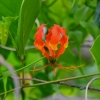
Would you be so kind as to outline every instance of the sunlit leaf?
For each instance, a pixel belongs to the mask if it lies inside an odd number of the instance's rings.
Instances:
[[[7,39],[8,39],[9,27],[11,23],[14,19],[14,17],[2,17],[2,21],[0,23],[0,37],[1,45],[6,45]]]
[[[100,70],[100,34],[95,40],[93,45],[90,50],[92,55],[96,62],[98,66],[99,72]]]
[[[77,91],[78,90],[73,88],[62,86],[60,88],[60,92],[65,96],[71,97],[76,95]]]
[[[0,23],[0,40],[2,45],[5,45],[7,41],[8,35],[8,28],[6,24],[4,23]]]

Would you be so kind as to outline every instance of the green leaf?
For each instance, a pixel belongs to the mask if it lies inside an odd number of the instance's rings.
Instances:
[[[8,35],[8,28],[6,24],[4,23],[0,23],[0,37],[1,45],[5,45],[7,41]]]
[[[78,8],[74,15],[74,19],[77,21],[84,21],[87,17],[88,13],[89,15],[89,9],[90,11],[89,7],[83,6],[79,8]]]
[[[99,72],[100,70],[100,34],[95,40],[93,45],[90,50],[91,53],[96,62],[98,66]]]
[[[93,36],[94,39],[99,35],[100,31],[99,29],[94,22],[95,21],[87,22],[81,21],[80,23],[83,27],[87,29],[89,33]]]
[[[8,27],[9,27],[12,22],[13,21],[17,19],[17,17],[12,17],[8,16],[10,17],[2,17],[3,22],[6,23]]]
[[[19,11],[22,0],[0,0],[0,10],[1,8],[0,13],[0,18],[3,16],[15,16],[19,14]]]
[[[78,50],[79,49],[80,49],[83,42],[87,35],[87,33],[85,29],[83,28],[78,27],[77,30],[73,31],[70,31],[69,34],[69,38],[75,43],[69,45],[76,46]]]
[[[3,80],[0,80],[0,95],[3,91],[4,93],[4,85]],[[3,98],[4,98],[4,95],[1,95],[0,97]],[[0,79],[2,77],[1,75]]]
[[[38,86],[39,89],[43,94],[42,93],[43,97],[51,95],[54,91],[53,89],[53,85],[49,84],[47,85]],[[49,78],[48,75],[42,72],[39,72],[35,75],[32,76],[37,77],[37,79],[39,79],[48,80],[49,82]],[[35,83],[35,82],[34,81],[34,83]],[[37,83],[37,82],[36,81],[36,83]],[[48,92],[48,90],[49,90],[49,91]]]
[[[96,9],[95,14],[94,20],[97,26],[100,28],[100,1],[99,1]]]
[[[23,0],[0,0],[0,21],[2,18],[2,16],[7,17],[7,16],[16,17],[17,16],[18,17],[19,16],[19,12],[20,10],[21,4]],[[10,31],[13,36],[14,39],[16,39],[17,29],[18,23],[17,19],[16,21],[12,23],[10,27]]]
[[[62,62],[63,64],[63,66],[70,66],[77,63],[77,61],[76,57],[72,51],[71,52],[70,48],[67,48],[63,55],[60,56],[58,60],[57,58],[57,62]]]
[[[3,76],[4,90],[5,91],[4,100],[5,100],[6,96],[7,88],[6,89],[7,85],[7,76]]]
[[[72,9],[75,4],[77,0],[73,0],[72,7]]]
[[[82,38],[83,34],[81,31],[77,30],[75,31],[71,31],[70,34],[71,39],[73,39],[76,43],[77,47],[81,47],[80,46],[82,42],[82,40],[83,36]]]
[[[24,55],[24,49],[30,33],[33,27],[33,25],[35,21],[35,20],[37,17],[40,11],[41,3],[43,1],[39,0],[24,0],[22,4],[19,18],[18,29],[18,37],[17,35],[18,43],[18,55],[20,56]]]
[[[2,17],[2,21],[0,23],[0,37],[1,45],[6,45],[7,39],[8,39],[9,27],[12,21],[16,19],[13,17]]]
[[[65,96],[71,97],[76,95],[78,91],[77,90],[77,89],[72,88],[65,86],[67,87],[63,86],[60,86],[60,90],[61,94],[63,94]]]
[[[97,0],[85,0],[85,5],[93,9],[95,9],[97,5]]]

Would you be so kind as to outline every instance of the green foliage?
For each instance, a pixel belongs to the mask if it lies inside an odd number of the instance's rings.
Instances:
[[[97,5],[97,1],[99,0],[91,0],[93,1],[89,0],[85,0],[85,4],[91,8],[95,9]]]
[[[1,8],[0,13],[0,18],[2,18],[2,16],[13,16],[13,17],[19,14],[20,7],[22,0],[0,0],[0,10]]]
[[[78,90],[73,88],[61,86],[60,89],[61,93],[65,96],[68,96],[70,97],[75,96],[78,91],[76,91]],[[70,95],[71,96],[69,96],[69,95]]]
[[[100,29],[100,1],[99,1],[96,8],[95,13],[95,22]]]
[[[93,56],[93,57],[95,60],[98,66],[99,72],[100,70],[100,50],[99,52],[100,48],[100,44],[99,46],[100,40],[100,34],[95,40],[93,45],[90,50]]]
[[[3,76],[3,78],[4,90],[5,93],[4,98],[5,100],[7,93],[6,95],[7,89],[7,76]]]
[[[99,30],[100,24],[99,26],[100,18],[100,8],[98,4],[100,0],[44,0],[0,0],[0,52],[7,61],[13,65],[18,75],[20,75],[23,69],[25,73],[25,77],[28,77],[28,75],[34,78],[38,78],[39,79],[48,81],[61,79],[62,78],[69,77],[86,74],[94,73],[98,71],[96,67],[96,63],[97,63],[99,71],[100,71],[100,51],[99,53],[100,45],[99,47],[100,39],[100,28]],[[57,68],[57,72],[55,77],[52,68],[52,66],[48,66],[48,67],[39,71],[37,71],[33,73],[32,71],[34,66],[36,65],[36,68],[41,68],[47,64],[48,64],[48,60],[46,58],[42,57],[42,55],[38,50],[34,48],[29,46],[33,46],[34,39],[34,35],[39,24],[43,24],[43,23],[48,25],[45,28],[46,33],[49,28],[54,24],[58,24],[62,27],[65,27],[67,31],[66,32],[69,38],[69,42],[68,47],[64,53],[64,54],[60,56],[57,60],[57,64],[58,63],[67,68],[71,66],[80,66],[84,64],[86,65],[81,68],[77,68],[77,73],[76,73],[72,70],[67,70],[69,71],[62,70],[59,68]],[[68,87],[67,87],[56,84],[50,84],[46,85],[38,86],[37,87],[25,89],[21,92],[22,96],[27,100],[40,100],[41,98],[49,96],[55,93],[61,93],[66,96],[71,96],[84,95],[84,90],[81,95],[81,93],[78,93],[82,91]],[[1,93],[5,92],[14,88],[12,80],[8,78],[8,81],[5,76],[3,76],[0,80],[0,93]],[[86,42],[92,42],[85,39],[89,36],[88,35],[92,37],[94,39],[94,43],[90,50],[92,54],[92,56],[88,58],[88,55],[86,50],[87,48],[89,52],[90,44],[89,46],[82,43]],[[81,86],[81,85],[86,86],[87,82],[90,81],[90,77],[85,79],[77,80],[70,81],[71,84],[75,84]],[[3,67],[4,66],[0,66],[1,67],[0,71],[0,75],[7,75],[8,70],[7,72]],[[39,83],[40,82],[30,81],[25,82],[30,85]],[[13,98],[13,94],[5,94],[5,96],[7,95],[7,99],[11,99]],[[24,66],[22,67],[21,61],[24,56],[27,56],[24,60]],[[4,48],[6,47],[10,47],[10,50],[12,47],[14,51],[8,50],[9,48]],[[95,96],[100,98],[99,94],[95,94]],[[26,52],[26,46],[30,48]],[[38,23],[34,21],[38,18]],[[87,59],[91,60],[89,61],[91,62],[86,62]],[[95,61],[94,63],[93,59],[94,57]],[[95,18],[94,20],[94,16],[95,14]],[[84,55],[86,56],[84,59]],[[96,84],[98,83],[100,82],[96,82]],[[3,94],[2,99],[4,96]]]
[[[85,22],[81,21],[80,24],[85,28],[86,28],[87,31],[90,32],[90,33],[94,39],[100,34],[100,29],[95,25],[94,21],[89,22]]]
[[[0,23],[0,39],[1,45],[4,45],[2,46],[6,45],[7,39],[8,39],[9,29],[11,22],[15,19],[12,17],[2,17],[2,21]]]
[[[3,80],[0,80],[0,87],[1,85],[0,93],[4,92],[4,85]],[[1,98],[5,98],[4,97],[5,94],[1,96]]]
[[[26,44],[27,41],[30,33],[32,29],[34,23],[39,13],[41,5],[41,0],[24,0],[21,6],[21,8],[19,18],[18,31],[17,35],[19,36],[17,36],[18,42],[18,54],[19,56],[23,56],[24,55],[24,51]]]
[[[90,8],[86,6],[81,6],[83,7],[79,7],[75,12],[74,17],[76,21],[76,22],[81,21],[82,21],[86,20],[87,16],[86,16],[89,12]]]
[[[0,13],[0,21],[1,19],[3,24],[4,23],[7,28],[6,31],[7,29],[6,35],[7,33],[6,38],[4,37],[2,39],[3,43],[1,44],[5,45],[8,37],[8,45],[9,43],[8,32],[12,32],[10,33],[9,33],[11,38],[13,39],[11,39],[13,43],[15,48],[16,48],[15,44],[16,45],[15,41],[13,41],[16,37],[15,38],[17,31],[17,23],[16,25],[17,21],[16,20],[16,24],[15,21],[18,17],[20,8],[22,1],[23,0],[11,0],[13,1],[9,0],[8,1],[4,0],[0,0],[0,10],[1,8]],[[3,35],[4,36],[5,32]]]
[[[2,23],[0,23],[0,40],[2,45],[5,45],[7,41],[8,35],[8,28],[6,24]]]

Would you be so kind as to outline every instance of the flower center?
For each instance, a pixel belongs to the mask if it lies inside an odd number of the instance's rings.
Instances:
[[[51,62],[49,63],[53,64],[57,61],[54,59],[53,59],[49,61]]]

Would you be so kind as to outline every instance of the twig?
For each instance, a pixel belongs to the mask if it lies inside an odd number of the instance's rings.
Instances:
[[[0,57],[0,64],[1,64],[9,70],[12,75],[12,72],[14,77],[17,77],[17,74],[15,73],[13,73],[14,71],[13,67],[8,63],[7,63],[3,57],[2,56],[1,54]],[[20,94],[20,89],[16,89],[18,90],[15,90],[15,99],[13,100],[19,100]],[[13,83],[14,81],[15,88],[20,87],[20,84],[18,79],[13,78]]]
[[[38,86],[42,85],[51,84],[60,84],[65,85],[65,83],[62,83],[62,81],[67,81],[76,79],[88,77],[96,75],[100,75],[100,73],[97,73],[93,74],[86,75],[75,77],[67,78],[59,80],[51,81],[46,81],[34,78],[30,79],[32,78],[25,78],[26,81],[27,79],[30,80],[34,80],[40,82],[42,83],[32,85],[28,85],[22,86],[22,88],[26,88]],[[90,88],[90,90],[95,90],[99,91],[99,89],[96,89]],[[13,91],[15,89],[13,89],[8,91],[5,93],[9,93],[9,91]],[[20,78],[18,79],[22,80],[22,78],[17,77],[15,78]],[[81,88],[81,90],[85,88],[81,87],[80,90]],[[74,88],[74,85],[70,85],[68,86],[73,86]],[[1,94],[0,95],[3,95],[5,92]],[[78,88],[78,86],[75,87]],[[12,78],[13,78],[13,77],[12,76]],[[66,84],[66,85],[67,85],[68,84]]]
[[[76,88],[80,88],[78,89],[83,90],[87,88],[84,86],[78,86],[73,84],[69,84],[64,82],[59,82],[58,84],[64,85]],[[100,91],[100,89],[95,88],[91,87],[88,87],[89,90]]]
[[[11,51],[16,51],[16,49],[14,48],[12,48],[5,46],[0,45],[1,48]],[[25,50],[30,50],[35,48],[35,46],[28,46],[30,47],[26,47]],[[82,47],[90,48],[91,46],[92,45],[83,44]],[[72,41],[71,43],[73,43]]]
[[[90,85],[92,82],[98,79],[100,79],[100,77],[96,78],[92,78],[94,79],[90,80],[86,87],[85,98],[85,100],[87,100],[87,94],[89,93],[87,93]]]
[[[71,84],[64,82],[59,82],[54,84],[58,84],[63,85],[71,87],[78,88],[81,90],[83,90],[87,88],[84,86],[79,86],[72,84]],[[47,81],[35,78],[24,78],[24,80],[28,80],[35,81],[43,83],[47,82]],[[100,89],[95,88],[91,87],[88,87],[89,90],[100,91]],[[9,77],[12,78],[19,78],[17,79],[22,80],[22,78],[18,77]]]
[[[14,48],[12,48],[5,46],[0,45],[0,47],[2,47],[4,49],[11,51],[16,51],[16,49]],[[30,47],[26,47],[25,50],[29,50],[35,48],[35,46],[28,46]]]
[[[24,77],[25,75],[24,68],[22,71],[22,83],[24,86],[25,82]],[[22,69],[24,66],[24,59],[21,60],[22,64]]]
[[[24,78],[24,80],[28,80],[40,82],[42,83],[47,82],[47,81],[35,78]],[[18,77],[12,77],[12,76],[9,78],[16,78],[20,80],[22,80],[22,78]]]
[[[0,92],[0,96],[5,94],[6,92],[6,94],[14,91],[18,90],[22,88],[22,86],[15,88],[5,92],[1,93]],[[18,100],[20,99],[15,99]]]
[[[61,80],[48,81],[44,83],[40,83],[32,85],[28,85],[23,88],[34,87],[42,85],[53,84],[60,82],[72,80],[77,79],[88,77],[96,75],[100,75],[99,71],[98,73],[94,74],[85,75],[79,76],[69,78],[59,79]]]
[[[81,46],[85,48],[90,48],[91,46],[92,45],[84,44]]]
[[[11,48],[9,47],[0,45],[1,48],[11,51],[16,51],[16,49],[15,48]]]
[[[40,23],[38,19],[36,19],[35,22],[37,25],[38,28],[40,25]]]
[[[30,66],[31,66],[36,63],[45,58],[46,57],[41,57],[41,58],[25,66],[16,70],[12,73],[9,74],[8,77],[12,75],[17,72],[27,68]],[[1,74],[4,75],[9,71],[6,71]],[[4,77],[0,77],[0,81],[2,78]]]

